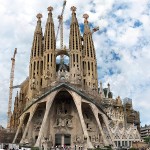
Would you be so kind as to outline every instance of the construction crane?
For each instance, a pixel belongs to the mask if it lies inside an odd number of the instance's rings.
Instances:
[[[95,27],[94,29],[93,27],[92,34],[100,29],[98,28],[100,27]]]
[[[59,22],[58,29],[57,30],[56,39],[57,41],[59,31],[60,29],[60,50],[63,50],[63,16],[66,4],[66,0],[64,0],[63,5],[63,6],[62,10],[61,15],[58,16]],[[65,56],[61,55],[61,61],[63,61],[64,57]]]
[[[10,130],[10,121],[12,113],[11,111],[12,103],[12,99],[13,85],[14,75],[15,61],[15,57],[17,53],[17,48],[15,48],[13,57],[11,59],[12,63],[10,75],[10,80],[9,95],[8,110],[7,116],[8,115],[7,125],[7,129]]]

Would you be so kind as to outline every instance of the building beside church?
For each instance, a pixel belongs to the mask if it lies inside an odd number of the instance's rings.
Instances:
[[[141,132],[140,131],[141,135],[142,140],[143,139],[149,137],[150,137],[150,125],[146,125],[140,128],[142,129],[140,130]]]
[[[10,123],[10,131],[16,133],[12,143],[19,143],[42,148],[47,149],[54,146],[61,146],[82,147],[83,149],[92,148],[96,146],[104,147],[110,145],[113,147],[117,147],[132,146],[132,141],[140,141],[139,129],[140,125],[139,113],[133,109],[131,100],[126,98],[123,102],[119,96],[114,99],[109,84],[108,87],[103,89],[101,82],[98,87],[98,80],[97,67],[96,54],[92,37],[92,33],[88,21],[88,15],[84,13],[84,31],[82,36],[80,32],[78,21],[76,15],[76,7],[72,6],[71,9],[72,13],[70,23],[69,46],[59,50],[56,46],[55,29],[52,13],[53,9],[52,7],[48,7],[48,15],[44,35],[41,26],[41,22],[42,14],[37,14],[37,23],[34,34],[30,57],[29,71],[29,75],[26,79],[20,86],[20,90],[15,97],[14,108]],[[69,63],[64,62],[64,55],[69,56]],[[56,64],[56,57],[60,55],[60,62]]]

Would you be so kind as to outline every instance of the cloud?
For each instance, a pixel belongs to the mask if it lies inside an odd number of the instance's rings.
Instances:
[[[71,14],[70,7],[74,5],[78,8],[76,14],[82,30],[83,24],[83,13],[89,13],[89,23],[94,27],[99,26],[101,30],[93,34],[93,38],[96,50],[98,70],[99,80],[103,80],[103,86],[106,87],[109,81],[112,90],[114,94],[114,98],[119,95],[123,98],[128,97],[133,99],[134,108],[140,111],[142,124],[150,124],[150,117],[146,114],[150,113],[149,99],[150,79],[150,70],[148,65],[150,62],[150,27],[150,12],[149,10],[150,4],[148,0],[141,0],[143,1],[135,0],[94,0],[78,1],[80,0],[70,1],[68,0],[67,3],[64,14],[64,43],[68,48],[69,27]],[[58,24],[57,16],[61,13],[63,0],[53,1],[42,0],[37,1],[21,0],[15,0],[10,5],[10,1],[6,0],[0,0],[0,16],[1,20],[0,29],[0,67],[1,71],[0,86],[0,101],[2,105],[0,105],[0,124],[6,126],[7,121],[6,117],[8,104],[9,86],[9,80],[11,64],[11,58],[13,55],[14,48],[17,47],[18,51],[16,58],[14,85],[20,84],[28,75],[28,70],[30,54],[34,31],[36,24],[36,14],[40,12],[43,14],[42,22],[43,32],[44,33],[46,18],[47,20],[47,6],[54,6],[53,15],[55,26],[55,31],[57,30]],[[59,38],[58,36],[57,47],[59,47]],[[15,95],[16,89],[13,96]]]

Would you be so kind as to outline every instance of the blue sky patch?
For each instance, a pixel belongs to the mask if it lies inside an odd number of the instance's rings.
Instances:
[[[67,27],[70,27],[70,22],[71,18],[68,19],[64,22]]]
[[[121,59],[119,55],[120,54],[118,54],[113,51],[111,51],[112,59],[112,60],[116,60],[117,61]]]
[[[109,39],[107,39],[106,41],[105,39],[105,43],[109,46],[111,46],[115,45],[115,42],[113,40]]]
[[[132,27],[136,28],[141,26],[142,25],[144,24],[138,20],[137,20],[134,22],[134,26]]]
[[[85,32],[84,31],[84,25],[85,24],[81,23],[79,25],[81,33]]]
[[[125,20],[122,18],[117,17],[116,20],[116,22],[120,24],[124,23]]]
[[[117,3],[119,4],[114,4],[113,7],[114,10],[119,10],[128,9],[129,7],[128,3]]]

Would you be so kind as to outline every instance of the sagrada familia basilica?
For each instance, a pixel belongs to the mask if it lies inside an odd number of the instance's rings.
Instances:
[[[37,14],[37,23],[34,34],[30,57],[29,71],[29,75],[24,82],[20,85],[20,89],[15,98],[14,107],[10,122],[10,131],[15,132],[15,136],[13,140],[13,143],[25,144],[31,146],[43,148],[45,150],[55,146],[67,146],[81,148],[85,150],[89,148],[109,146],[116,147],[124,146],[131,147],[133,141],[140,141],[139,129],[140,125],[139,112],[135,111],[132,106],[132,101],[127,97],[124,101],[119,97],[113,98],[109,83],[107,88],[103,88],[102,83],[98,83],[96,53],[92,36],[93,31],[90,28],[88,21],[88,14],[83,14],[84,22],[84,28],[83,35],[81,35],[78,22],[76,15],[76,7],[72,6],[71,9],[70,31],[69,38],[69,47],[63,46],[62,50],[56,47],[56,39],[55,28],[52,15],[53,9],[52,7],[48,7],[48,15],[44,35],[41,26],[41,22],[42,14]],[[64,56],[68,56],[69,59],[69,63],[65,63]],[[60,60],[57,64],[56,57],[60,55]]]

